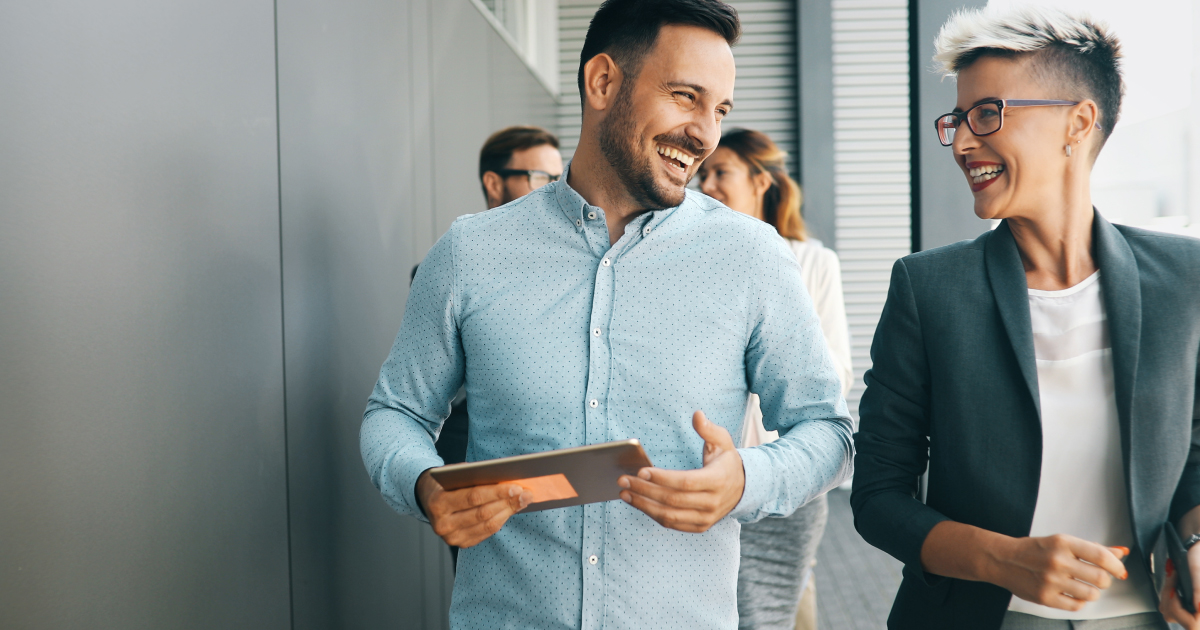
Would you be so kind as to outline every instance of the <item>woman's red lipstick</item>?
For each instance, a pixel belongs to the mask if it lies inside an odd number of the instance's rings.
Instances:
[[[997,176],[977,184],[973,182],[973,178],[967,172],[968,182],[971,188],[972,192],[978,192],[986,188],[999,179],[999,176],[1004,174],[1005,170],[996,175]],[[981,161],[967,162],[965,165],[968,170],[985,166],[1004,166],[1000,163]]]

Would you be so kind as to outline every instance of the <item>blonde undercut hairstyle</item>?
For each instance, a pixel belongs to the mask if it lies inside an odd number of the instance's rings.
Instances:
[[[1084,14],[1071,14],[1057,9],[1032,6],[1022,6],[1009,9],[971,9],[958,11],[943,25],[935,41],[935,61],[939,63],[944,76],[954,76],[982,57],[1018,58],[1030,57],[1040,82],[1063,89],[1060,98],[1074,100],[1092,99],[1098,105],[1101,136],[1096,152],[1103,146],[1118,121],[1124,86],[1121,71],[1121,49],[1119,41],[1107,25]],[[1028,98],[1024,95],[1011,95],[1011,98]]]

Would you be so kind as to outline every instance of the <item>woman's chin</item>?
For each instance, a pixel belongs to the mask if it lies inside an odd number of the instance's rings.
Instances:
[[[995,204],[982,203],[977,199],[974,208],[974,212],[978,218],[984,220],[997,219],[1001,219],[1002,209]]]

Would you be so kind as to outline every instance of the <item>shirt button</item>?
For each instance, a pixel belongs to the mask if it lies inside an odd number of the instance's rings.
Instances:
[[[593,399],[588,402],[590,407],[594,408],[598,407],[598,400],[594,399]]]
[[[648,236],[651,233],[652,229],[650,226],[648,226],[644,228],[643,232],[644,236]]]
[[[589,564],[593,565],[597,564],[599,558],[595,555],[591,555],[588,559]]]
[[[602,265],[605,266],[609,266],[611,265],[611,261],[606,258],[602,260]]]
[[[597,337],[601,335],[601,330],[600,328],[596,328],[592,331],[594,336],[598,336]]]
[[[577,219],[575,222],[575,223],[577,227],[581,227],[582,225],[582,220]]]
[[[596,219],[596,215],[597,216],[595,212],[589,212],[587,216],[589,220],[593,220]]]

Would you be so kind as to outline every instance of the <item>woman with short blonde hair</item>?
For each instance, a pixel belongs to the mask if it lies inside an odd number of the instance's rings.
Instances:
[[[962,172],[980,219],[1001,219],[1000,226],[976,239],[908,256],[894,265],[888,298],[876,332],[860,415],[852,504],[857,528],[867,541],[905,562],[904,578],[889,618],[889,628],[967,628],[1017,630],[1165,629],[1167,619],[1200,630],[1200,622],[1181,602],[1171,564],[1162,590],[1156,592],[1151,575],[1167,558],[1152,558],[1156,539],[1170,522],[1191,546],[1187,558],[1192,573],[1200,574],[1200,341],[1200,241],[1111,224],[1091,205],[1091,167],[1118,120],[1123,89],[1118,40],[1106,26],[1084,17],[1033,7],[1007,11],[990,9],[960,12],[938,34],[936,58],[957,82],[957,107],[936,119],[934,131]],[[918,479],[928,471],[925,501],[918,500]]]

